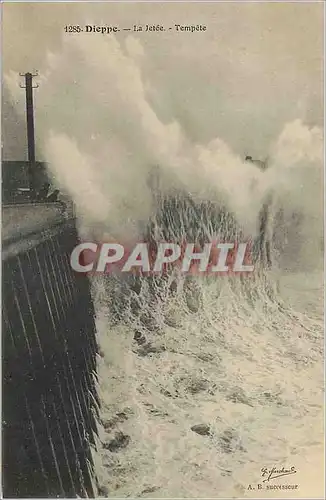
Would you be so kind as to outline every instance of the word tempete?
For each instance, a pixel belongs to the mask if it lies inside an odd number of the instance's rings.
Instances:
[[[144,275],[155,275],[164,273],[177,265],[182,273],[191,274],[210,274],[214,275],[245,274],[252,273],[255,267],[250,263],[251,243],[205,243],[202,248],[193,243],[187,243],[179,244],[166,242],[138,243],[130,250],[130,246],[123,245],[118,243],[107,243],[83,242],[74,248],[70,260],[72,269],[79,273],[88,273],[97,272],[106,274],[120,272]]]

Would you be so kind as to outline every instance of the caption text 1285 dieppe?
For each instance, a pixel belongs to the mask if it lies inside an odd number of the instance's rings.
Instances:
[[[180,33],[189,33],[204,32],[207,30],[207,26],[202,24],[185,25],[181,24],[176,24],[167,27],[163,25],[159,24],[135,24],[131,27],[120,27],[117,25],[66,25],[63,30],[67,33],[82,33],[105,34],[110,34],[117,33],[122,31],[137,32],[165,32],[174,31]]]

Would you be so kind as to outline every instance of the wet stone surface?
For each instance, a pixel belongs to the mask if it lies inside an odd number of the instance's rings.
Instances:
[[[107,443],[104,444],[104,448],[107,449],[112,452],[117,452],[121,449],[126,448],[130,442],[130,436],[127,435],[122,432],[117,432],[112,440]]]
[[[206,436],[211,434],[209,425],[205,424],[197,424],[193,426],[192,425],[191,430],[199,435]]]

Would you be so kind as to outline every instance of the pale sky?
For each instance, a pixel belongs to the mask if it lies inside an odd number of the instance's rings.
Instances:
[[[191,141],[203,143],[220,136],[237,154],[244,155],[250,153],[258,157],[263,157],[286,123],[300,118],[309,125],[323,125],[323,3],[203,3],[124,4],[120,3],[74,3],[7,3],[3,5],[3,73],[32,71],[37,69],[41,75],[47,69],[47,53],[61,54],[69,35],[63,31],[67,24],[116,24],[121,27],[150,23],[171,26],[175,24],[206,24],[207,30],[201,33],[177,33],[173,30],[159,33],[132,33],[133,39],[138,39],[141,45],[141,72],[144,85],[148,85],[148,98],[155,113],[165,122],[177,120]],[[26,155],[24,118],[21,114],[23,100],[15,103],[5,84],[3,90],[3,155],[5,159],[23,159]],[[38,94],[35,90],[36,137],[38,137]],[[80,65],[76,69],[76,80],[83,79],[83,71]],[[42,144],[37,143],[39,160],[42,156]],[[88,37],[101,37],[109,35],[89,34]],[[118,41],[128,34],[119,33]],[[137,47],[133,40],[132,47]]]

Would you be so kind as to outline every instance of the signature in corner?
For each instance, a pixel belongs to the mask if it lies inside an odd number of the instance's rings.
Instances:
[[[292,467],[287,469],[283,467],[279,469],[276,467],[269,468],[265,467],[264,466],[261,470],[261,475],[263,479],[263,482],[268,482],[277,478],[284,476],[296,474],[297,472],[296,468],[293,465]]]

